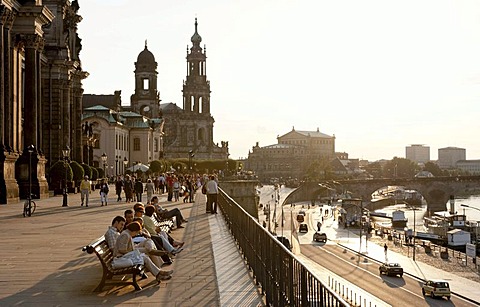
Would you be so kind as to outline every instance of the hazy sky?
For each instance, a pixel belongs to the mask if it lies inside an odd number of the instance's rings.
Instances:
[[[234,1],[216,0],[189,1],[139,0],[78,0],[83,21],[78,25],[83,47],[80,55],[83,67],[90,75],[83,83],[87,94],[112,94],[116,90],[122,90],[122,104],[129,104],[134,90],[134,64],[147,39],[149,49],[154,55],[158,64],[158,86],[162,103],[172,102],[182,107],[182,83],[186,75],[186,49],[194,30],[194,18],[198,18],[198,30],[207,49],[207,77],[211,83],[211,112],[214,118],[214,142],[229,140],[231,158],[246,157],[257,141],[261,147],[277,143],[276,137],[294,129],[315,131],[319,127],[321,132],[336,136],[336,151],[349,153],[351,158],[374,160],[405,156],[405,147],[410,144],[430,145],[431,159],[437,159],[437,149],[450,146],[467,148],[467,159],[480,159],[480,145],[478,141],[480,108],[480,1],[407,0],[397,1],[244,0]]]

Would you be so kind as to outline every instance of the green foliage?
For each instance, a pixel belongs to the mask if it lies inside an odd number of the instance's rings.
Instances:
[[[314,161],[309,165],[305,171],[305,179],[309,181],[317,181],[323,179],[331,179],[332,175],[332,168],[329,159],[325,157]]]
[[[432,162],[429,162],[425,163],[423,170],[431,173],[435,176],[440,176],[444,175],[443,172],[437,164]]]
[[[151,162],[149,167],[151,168],[149,170],[153,173],[159,173],[164,171],[164,164],[163,162],[158,160],[155,160]]]
[[[98,173],[98,175],[97,179],[104,178],[105,178],[104,169],[100,167],[95,169],[97,170]]]
[[[78,162],[74,161],[73,160],[70,164],[71,169],[72,167],[73,177],[73,181],[74,181],[76,186],[78,185],[83,178],[85,173],[84,170],[84,169]]]
[[[383,168],[383,173],[385,177],[396,178],[413,178],[414,176],[420,169],[416,163],[408,159],[395,157],[386,163]]]
[[[58,185],[65,180],[66,177],[67,181],[71,181],[73,177],[73,173],[71,168],[69,164],[61,160],[59,160],[53,164],[50,169],[49,172],[50,179],[52,184]]]
[[[370,163],[366,166],[364,168],[365,171],[375,178],[381,178],[382,176],[382,165],[378,162],[374,162]]]
[[[100,178],[99,176],[99,172],[97,168],[93,167],[91,167],[92,174],[91,179],[92,180],[96,180]]]
[[[84,177],[85,175],[89,177],[89,179],[92,179],[92,168],[86,164],[84,163],[81,164],[81,165],[84,170]]]

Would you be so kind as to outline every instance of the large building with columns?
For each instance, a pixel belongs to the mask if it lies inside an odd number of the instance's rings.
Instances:
[[[82,71],[79,55],[81,48],[81,40],[77,34],[77,24],[82,19],[78,12],[78,1],[52,0],[34,0],[30,1],[10,0],[0,0],[0,143],[0,203],[4,204],[27,196],[30,190],[38,197],[45,197],[49,195],[46,171],[51,164],[62,158],[61,153],[66,146],[71,147],[71,159],[81,160],[81,104],[82,88],[81,82],[88,74]]]

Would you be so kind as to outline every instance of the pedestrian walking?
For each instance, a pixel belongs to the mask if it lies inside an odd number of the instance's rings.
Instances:
[[[384,244],[384,248],[385,258],[387,255],[388,247],[386,243]]]
[[[319,221],[318,220],[317,225],[318,231],[321,231],[321,227],[322,223]]]
[[[89,200],[89,196],[91,189],[91,183],[88,179],[90,178],[86,175],[84,178],[84,180],[82,180],[80,185],[81,199],[81,206],[85,205],[84,204],[84,202],[87,208],[88,206]]]
[[[108,196],[109,190],[108,183],[104,180],[106,179],[102,179],[101,182],[100,186],[100,190],[101,206],[107,206],[108,204]]]
[[[153,196],[153,195],[155,188],[154,184],[151,179],[147,179],[147,183],[145,185],[145,191],[147,194],[147,202],[150,202]]]
[[[121,195],[122,190],[124,185],[124,183],[121,177],[119,176],[117,179],[116,183],[115,181],[115,187],[117,198],[117,202],[122,200]]]

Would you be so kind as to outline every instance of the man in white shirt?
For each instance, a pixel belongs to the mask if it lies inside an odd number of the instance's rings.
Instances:
[[[218,189],[218,185],[213,174],[209,177],[209,181],[206,184],[207,195],[206,212],[208,213],[217,214],[217,203]]]

